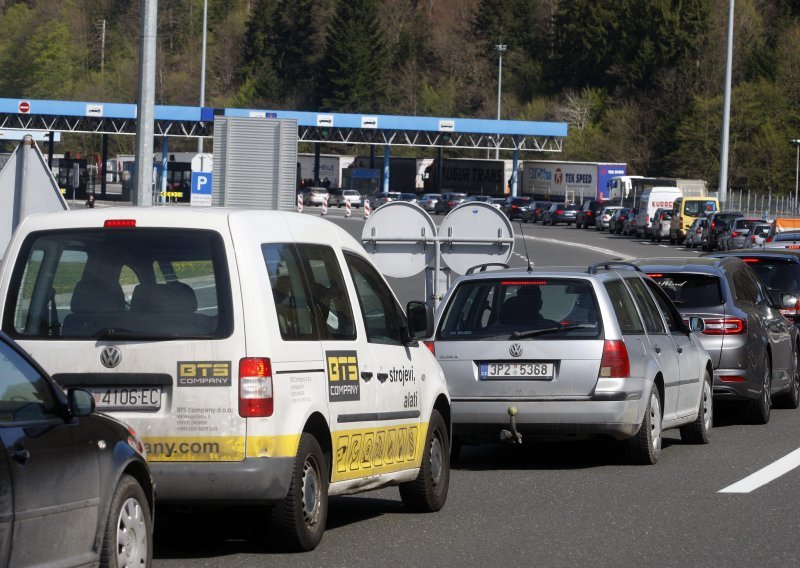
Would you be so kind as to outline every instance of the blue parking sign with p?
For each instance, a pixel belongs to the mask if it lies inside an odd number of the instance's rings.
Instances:
[[[212,190],[212,172],[192,172],[191,185],[191,205],[210,206],[211,204]]]

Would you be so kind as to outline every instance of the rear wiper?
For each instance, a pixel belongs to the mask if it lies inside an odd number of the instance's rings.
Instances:
[[[531,337],[575,329],[595,329],[596,325],[584,324],[570,324],[568,325],[563,325],[556,327],[552,327],[540,329],[524,331],[516,331],[511,334],[511,339],[515,339]]]

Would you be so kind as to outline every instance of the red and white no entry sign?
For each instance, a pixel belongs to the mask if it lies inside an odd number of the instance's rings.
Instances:
[[[30,103],[27,101],[20,101],[18,105],[18,111],[21,113],[25,114],[29,113],[30,109]]]

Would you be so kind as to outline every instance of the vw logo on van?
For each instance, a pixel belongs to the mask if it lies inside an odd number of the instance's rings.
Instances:
[[[512,357],[519,357],[523,354],[523,349],[521,345],[517,343],[513,343],[509,349],[509,352]]]
[[[102,350],[100,358],[101,363],[107,368],[113,368],[119,365],[121,361],[122,356],[121,352],[118,347],[114,346],[107,346]]]

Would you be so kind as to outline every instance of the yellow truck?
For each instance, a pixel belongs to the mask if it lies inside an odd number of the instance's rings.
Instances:
[[[685,239],[688,229],[698,217],[705,215],[710,215],[719,209],[719,202],[716,197],[706,196],[686,196],[675,199],[673,206],[673,210],[672,219],[670,225],[669,241],[672,245],[676,243],[681,244]]]

